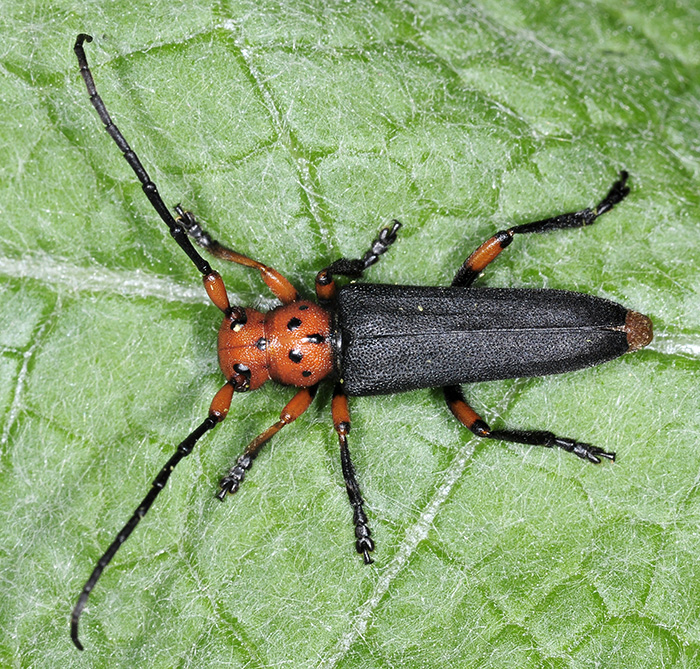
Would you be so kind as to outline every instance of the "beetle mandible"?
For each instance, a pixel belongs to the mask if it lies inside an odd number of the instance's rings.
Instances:
[[[336,275],[357,279],[397,240],[398,220],[382,230],[361,259],[338,259],[316,275],[315,286],[318,303],[301,299],[293,285],[275,270],[226,247],[211,237],[190,213],[177,204],[174,218],[140,161],[112,120],[96,89],[83,46],[93,38],[80,33],[74,47],[81,74],[98,115],[142,185],[143,191],[173,237],[201,274],[208,297],[224,314],[218,337],[218,358],[226,381],[212,401],[207,418],[184,439],[153,481],[149,492],[95,566],[80,595],[71,615],[71,638],[78,649],[84,649],[78,637],[78,624],[91,592],[108,563],[152,505],[178,463],[190,453],[198,440],[227,416],[234,393],[255,390],[269,380],[299,388],[275,424],[253,439],[220,483],[219,499],[236,492],[265,442],[309,408],[321,380],[335,379],[331,410],[340,445],[342,471],[353,514],[356,550],[369,565],[374,544],[348,447],[350,420],[347,397],[382,394],[442,386],[447,405],[457,420],[479,437],[550,448],[558,447],[592,463],[615,459],[615,453],[546,431],[494,430],[466,403],[459,383],[561,373],[599,364],[646,346],[652,340],[652,323],[648,317],[602,298],[561,290],[471,288],[477,276],[519,235],[588,226],[623,200],[629,192],[625,170],[597,206],[502,230],[479,246],[459,268],[449,288],[368,284],[335,285]],[[265,283],[282,304],[266,314],[239,306],[231,306],[221,277],[197,251],[192,241],[215,257],[258,270]]]

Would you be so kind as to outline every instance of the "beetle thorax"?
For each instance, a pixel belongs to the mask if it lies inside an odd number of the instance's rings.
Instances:
[[[242,373],[249,375],[249,390],[257,389],[270,379],[282,384],[303,387],[314,385],[329,375],[333,369],[330,335],[330,316],[328,312],[313,302],[299,300],[287,305],[280,306],[266,314],[250,309],[245,309],[246,322],[242,323],[235,314],[224,318],[218,335],[218,352],[221,369],[228,380]]]

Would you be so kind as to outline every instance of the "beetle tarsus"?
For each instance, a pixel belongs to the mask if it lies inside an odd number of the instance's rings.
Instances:
[[[238,485],[233,490],[234,484],[231,482],[223,479],[220,483],[221,490],[216,494],[217,499],[223,502],[226,498],[228,494],[234,494],[237,490]]]
[[[214,242],[211,237],[200,225],[192,212],[184,210],[179,202],[174,208],[177,215],[176,222],[181,225],[190,237],[202,248],[209,250]]]
[[[571,439],[559,437],[554,437],[550,447],[558,447],[577,456],[582,459],[597,464],[601,463],[601,458],[605,458],[615,462],[615,453],[605,451],[599,447],[587,443],[579,442]]]
[[[230,470],[226,476],[220,481],[221,490],[216,496],[220,501],[224,501],[227,495],[236,493],[244,479],[246,472],[252,465],[253,458],[249,455],[244,453],[239,458],[234,466]]]
[[[227,495],[231,494],[235,494],[238,490],[244,478],[244,471],[239,477],[228,475],[220,481],[220,485],[221,489],[216,496],[220,501],[224,501]]]
[[[615,462],[616,456],[615,452],[607,452],[600,449],[596,447],[590,447],[588,451],[585,454],[585,458],[589,461],[598,464],[601,462],[601,458],[609,459],[611,462]]]
[[[363,270],[376,263],[380,255],[386,252],[389,246],[395,242],[397,237],[397,231],[402,226],[398,220],[394,219],[391,228],[387,227],[383,228],[376,239],[372,243],[370,248],[365,254],[362,259],[363,266]]]
[[[353,518],[355,526],[356,546],[356,550],[359,554],[363,555],[365,564],[370,564],[374,562],[368,554],[375,549],[374,541],[371,538],[371,531],[368,525],[368,520],[362,506],[363,501],[359,493],[359,488],[351,493],[349,493],[353,507]],[[353,495],[356,495],[354,503],[353,500]]]

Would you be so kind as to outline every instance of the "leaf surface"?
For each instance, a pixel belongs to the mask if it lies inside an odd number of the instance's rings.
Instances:
[[[507,2],[256,2],[226,3],[54,3],[51,9],[20,4],[4,9],[0,134],[0,555],[4,604],[0,612],[0,663],[7,666],[386,667],[693,667],[700,661],[699,419],[700,221],[700,15],[691,2]],[[181,464],[155,506],[109,566],[90,599],[80,631],[87,650],[79,655],[68,638],[69,613],[87,576],[175,447],[202,419],[222,382],[214,349],[219,317],[204,295],[195,270],[171,240],[89,103],[71,49],[81,30],[96,36],[86,49],[99,90],[116,121],[171,205],[182,201],[221,241],[278,269],[310,297],[315,272],[340,256],[358,257],[392,217],[403,221],[400,240],[365,277],[371,281],[445,286],[468,253],[498,229],[596,204],[623,168],[632,173],[630,198],[589,229],[518,239],[479,280],[481,285],[564,288],[607,297],[651,316],[657,337],[649,349],[597,368],[564,376],[473,385],[464,390],[491,425],[550,430],[617,451],[618,462],[594,467],[564,453],[477,440],[451,418],[438,389],[352,401],[351,448],[377,545],[372,568],[354,554],[352,527],[326,388],[305,415],[266,446],[238,494],[221,504],[214,498],[218,481],[250,439],[275,421],[293,390],[274,386],[235,398],[229,417]],[[234,303],[270,308],[274,302],[254,272],[218,263]]]

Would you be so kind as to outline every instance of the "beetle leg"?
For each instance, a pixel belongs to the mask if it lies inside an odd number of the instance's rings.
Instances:
[[[511,243],[515,234],[541,233],[561,229],[582,227],[594,223],[598,217],[609,211],[626,197],[630,190],[626,183],[628,176],[627,171],[621,171],[619,178],[613,185],[604,199],[593,209],[589,208],[530,223],[519,225],[506,230],[500,231],[481,245],[470,255],[456,274],[452,282],[453,286],[467,287],[471,285],[485,268],[490,263]]]
[[[301,389],[283,409],[278,421],[250,442],[235,464],[223,478],[220,483],[221,491],[216,495],[222,502],[228,494],[233,494],[237,491],[245,477],[246,471],[250,469],[255,458],[259,453],[263,445],[285,426],[294,421],[306,411],[314,399],[318,384],[310,387]]]
[[[396,240],[398,230],[401,226],[400,221],[394,220],[391,227],[384,227],[373,241],[368,251],[359,259],[351,259],[341,258],[319,272],[316,277],[315,286],[318,299],[324,303],[335,298],[336,287],[333,275],[341,275],[355,279],[360,278],[365,270],[377,262],[379,258]]]
[[[151,489],[125,525],[100,559],[83,588],[71,616],[71,637],[75,645],[80,650],[84,650],[78,635],[79,620],[88,600],[89,595],[99,579],[104,569],[110,562],[119,548],[128,538],[140,521],[144,517],[159,494],[164,488],[171,474],[180,461],[191,453],[198,440],[208,431],[224,420],[229,410],[233,394],[233,386],[228,382],[216,394],[211,404],[208,417],[184,440],[179,444],[175,452],[163,467],[152,483]]]
[[[546,447],[550,448],[557,447],[572,453],[580,458],[596,464],[600,463],[602,458],[615,461],[615,452],[607,452],[598,447],[583,443],[567,438],[559,437],[548,431],[492,430],[487,423],[466,403],[460,386],[445,386],[443,390],[448,406],[453,414],[462,424],[473,432],[476,436],[515,443]]]
[[[374,548],[374,543],[371,537],[371,531],[368,525],[368,520],[363,507],[364,503],[356,477],[349,450],[347,436],[350,430],[350,418],[347,398],[340,384],[336,384],[333,395],[332,404],[332,411],[334,426],[339,438],[342,470],[347,492],[353,511],[353,518],[356,540],[355,546],[358,553],[363,555],[365,564],[369,564],[373,562],[369,554]]]
[[[561,229],[582,227],[592,224],[601,215],[609,211],[629,194],[630,189],[626,184],[629,174],[624,170],[620,172],[619,178],[613,185],[604,199],[593,209],[587,208],[577,212],[568,213],[542,220],[513,227],[512,231],[517,234],[538,233]]]
[[[259,270],[263,280],[277,298],[285,305],[299,299],[298,291],[286,278],[274,269],[235,251],[223,245],[212,237],[207,231],[203,229],[193,214],[185,210],[179,204],[174,207],[177,214],[176,220],[196,243],[217,258]]]

